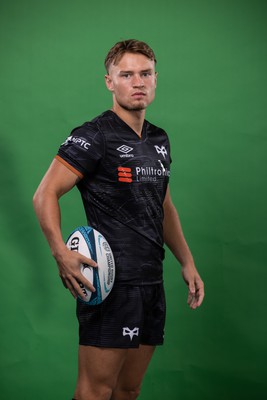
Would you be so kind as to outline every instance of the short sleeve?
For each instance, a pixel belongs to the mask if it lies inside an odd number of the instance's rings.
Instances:
[[[60,147],[56,159],[63,160],[64,165],[66,162],[78,175],[83,176],[93,173],[97,167],[98,164],[104,156],[105,148],[105,144],[103,134],[97,129],[89,123],[85,123],[85,124],[73,130],[70,135]]]

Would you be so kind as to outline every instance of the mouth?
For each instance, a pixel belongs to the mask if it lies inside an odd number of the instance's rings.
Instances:
[[[143,92],[136,92],[132,94],[132,97],[136,98],[141,97],[143,97],[147,95]]]

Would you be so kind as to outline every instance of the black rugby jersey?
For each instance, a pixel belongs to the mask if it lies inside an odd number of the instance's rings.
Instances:
[[[56,158],[82,178],[77,185],[80,191],[89,225],[101,232],[107,239],[113,251],[116,265],[116,281],[132,284],[148,284],[162,282],[162,262],[164,258],[163,239],[163,205],[170,174],[170,147],[167,135],[164,131],[145,120],[141,138],[122,120],[113,111],[106,111],[101,115],[73,130],[70,135],[60,147]]]

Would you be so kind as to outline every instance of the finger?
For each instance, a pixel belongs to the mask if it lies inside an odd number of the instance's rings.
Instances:
[[[204,284],[202,280],[200,278],[196,283],[197,290],[196,294],[197,292],[197,306],[200,306],[202,304],[204,297]]]
[[[81,283],[83,285],[87,288],[92,292],[95,292],[96,290],[92,283],[81,275],[77,279],[77,281],[80,287]]]
[[[193,309],[193,310],[197,308],[197,300],[195,297],[190,305],[190,308]]]
[[[70,281],[66,280],[65,281],[64,286],[68,289],[74,298],[77,299],[77,294]],[[62,280],[63,282],[63,279]]]
[[[187,303],[191,308],[192,303],[193,304],[195,300],[195,287],[191,286],[190,285],[188,293]]]
[[[203,301],[204,297],[204,287],[199,288],[201,289],[197,289],[196,293],[194,295],[190,294],[189,299],[189,303],[190,308],[195,309],[201,305]]]
[[[84,287],[88,288],[91,292],[95,292],[95,289],[93,285],[86,279],[81,275],[81,277],[77,277],[73,278],[73,277],[70,278],[70,282],[72,286],[73,290],[71,290],[72,294],[74,290],[75,294],[76,292],[76,297],[78,296],[82,298],[86,298],[86,294],[85,294],[83,289]]]
[[[192,295],[194,295],[196,291],[196,288],[194,280],[190,280],[188,285],[189,291]]]
[[[198,306],[198,300],[196,295],[194,296],[193,296],[189,305],[192,310],[193,308],[193,310],[197,308]]]
[[[79,274],[75,276],[70,275],[66,276],[60,276],[61,279],[64,285],[71,293],[76,300],[78,296],[82,298],[86,298],[86,295],[83,290],[84,287],[88,288],[91,292],[95,292],[95,289],[91,282],[86,279],[82,274]]]
[[[199,289],[198,293],[197,302],[197,307],[198,307],[202,304],[204,297],[204,288],[200,288],[202,289]]]
[[[195,300],[195,294],[190,291],[189,291],[187,300],[187,304],[190,306],[192,305]]]
[[[82,255],[81,256],[80,260],[82,264],[85,264],[93,267],[97,267],[98,266],[96,262],[92,259],[86,257]]]
[[[68,289],[67,285],[65,281],[65,279],[64,279],[60,276],[62,282],[65,288]]]

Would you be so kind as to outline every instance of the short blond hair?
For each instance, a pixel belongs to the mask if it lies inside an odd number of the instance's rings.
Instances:
[[[148,58],[156,63],[156,58],[154,52],[145,42],[134,39],[129,39],[123,41],[117,42],[109,51],[106,57],[104,62],[107,73],[109,72],[109,69],[112,64],[114,65],[118,64],[122,57],[126,53],[132,53],[143,54]]]

